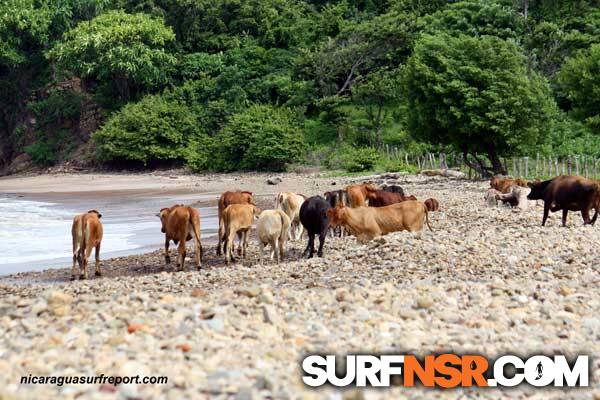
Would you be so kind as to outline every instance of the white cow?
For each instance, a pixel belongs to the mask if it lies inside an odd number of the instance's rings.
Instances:
[[[265,210],[260,215],[257,224],[257,230],[259,242],[260,254],[262,260],[264,247],[269,243],[271,247],[270,260],[276,258],[277,264],[284,256],[285,245],[289,232],[291,223],[289,218],[286,213],[279,209],[274,210]]]

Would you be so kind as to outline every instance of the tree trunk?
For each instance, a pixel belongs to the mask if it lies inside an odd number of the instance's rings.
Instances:
[[[492,164],[492,165],[491,169],[494,174],[498,174],[507,175],[507,172],[505,167],[502,163],[496,151],[494,146],[490,143],[487,147],[487,154]]]

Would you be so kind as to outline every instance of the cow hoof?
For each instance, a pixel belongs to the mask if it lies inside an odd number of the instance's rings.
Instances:
[[[77,279],[77,275],[71,275],[71,281],[73,281]]]
[[[88,278],[86,277],[88,276],[81,274],[79,277],[80,280],[84,280]]]
[[[98,271],[95,271],[95,276],[102,276],[102,272]]]
[[[170,257],[165,257],[165,261],[167,265],[168,264],[171,262]]]

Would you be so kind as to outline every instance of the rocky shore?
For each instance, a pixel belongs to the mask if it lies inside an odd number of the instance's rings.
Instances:
[[[553,213],[546,227],[541,227],[541,207],[518,213],[504,207],[486,208],[483,199],[487,183],[450,180],[443,178],[400,178],[400,185],[420,199],[438,198],[443,212],[430,214],[433,230],[417,235],[404,232],[392,234],[363,245],[352,238],[327,238],[324,258],[300,259],[306,240],[290,242],[284,263],[260,262],[253,233],[248,260],[228,266],[215,255],[214,245],[206,245],[202,271],[177,272],[165,267],[161,251],[103,261],[104,277],[71,282],[69,268],[21,274],[0,278],[0,398],[124,399],[185,398],[283,399],[522,398],[600,398],[600,227],[583,227],[580,215],[570,214],[567,228],[560,227],[560,216]],[[535,390],[527,385],[512,390],[426,390],[422,388],[338,391],[330,387],[312,390],[302,384],[300,363],[303,356],[312,353],[365,353],[427,354],[437,352],[480,353],[493,357],[509,353],[525,356],[536,353],[586,354],[591,356],[591,388],[570,390],[554,389]],[[163,375],[169,378],[167,385],[64,385],[19,385],[21,375],[102,375]],[[325,183],[304,194],[311,195],[329,186]]]

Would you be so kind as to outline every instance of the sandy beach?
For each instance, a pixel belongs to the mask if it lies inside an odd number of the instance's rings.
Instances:
[[[485,208],[483,196],[488,183],[408,176],[399,179],[405,191],[422,199],[434,197],[440,201],[442,212],[430,214],[433,231],[424,231],[422,236],[400,231],[362,245],[353,238],[327,238],[323,257],[307,260],[300,257],[307,239],[289,243],[285,261],[277,265],[260,259],[253,231],[248,259],[228,266],[215,253],[215,246],[207,242],[201,271],[176,272],[165,266],[161,251],[103,260],[104,277],[70,282],[67,268],[17,274],[0,278],[0,398],[121,399],[125,398],[316,399],[487,398],[567,399],[600,397],[599,340],[600,324],[599,259],[600,229],[583,225],[579,215],[571,212],[567,228],[560,227],[560,215],[552,214],[547,227],[541,227],[541,207],[519,213],[505,207]],[[301,382],[300,360],[309,353],[422,353],[449,352],[480,353],[493,357],[504,354],[586,354],[591,356],[591,388],[535,390],[527,385],[504,391],[497,389],[432,391],[421,388],[341,391],[328,387],[312,391]],[[345,179],[283,174],[279,186],[266,185],[267,174],[193,176],[135,176],[130,190],[187,190],[191,193],[211,193],[234,188],[249,189],[259,194],[264,208],[279,190],[295,190],[311,195],[345,184]],[[97,385],[19,385],[21,375],[94,375],[102,373],[113,375],[139,374],[169,376],[167,385],[120,385],[115,390]],[[2,191],[44,196],[51,192],[63,196],[74,185],[89,182],[90,175],[0,180]],[[112,189],[111,179],[126,188],[128,178],[92,175],[99,188]]]

